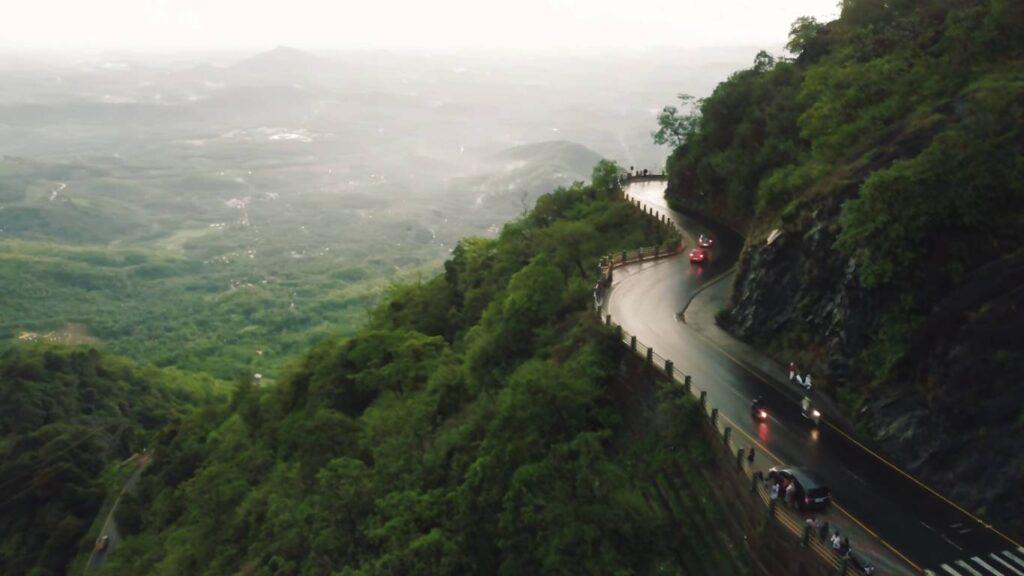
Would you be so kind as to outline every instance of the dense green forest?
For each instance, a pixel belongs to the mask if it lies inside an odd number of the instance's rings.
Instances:
[[[655,139],[675,147],[667,164],[670,200],[679,208],[697,210],[730,223],[747,235],[728,309],[718,317],[728,329],[774,354],[781,363],[794,360],[815,373],[817,387],[834,395],[862,429],[915,472],[930,478],[963,502],[1024,534],[1023,457],[1017,449],[1024,433],[1024,350],[1012,327],[1019,324],[1022,307],[1024,223],[1024,3],[1014,0],[843,0],[840,19],[823,24],[805,17],[793,25],[788,46],[792,58],[760,53],[751,68],[737,72],[702,101],[683,96],[681,105],[664,108]],[[964,486],[963,477],[979,478],[975,486]]]
[[[600,157],[582,145],[565,142],[542,142],[508,149],[476,172],[453,177],[444,189],[433,189],[433,174],[395,152],[371,154],[360,145],[359,151],[393,167],[389,178],[351,166],[334,150],[321,154],[339,165],[330,167],[316,163],[303,147],[282,147],[276,141],[240,148],[232,137],[196,147],[151,135],[130,160],[113,161],[100,155],[0,156],[0,347],[22,340],[92,344],[141,362],[207,373],[226,379],[259,373],[273,380],[288,361],[327,335],[354,333],[389,284],[433,275],[461,237],[485,233],[518,214],[541,193],[585,175]],[[421,181],[401,181],[393,174],[417,174]],[[93,147],[95,134],[87,130],[83,146]],[[169,130],[187,129],[170,121]],[[103,129],[118,130],[116,122]]]
[[[904,296],[890,307],[874,365],[878,376],[886,376],[909,344],[907,318],[919,317],[980,265],[1024,247],[1024,34],[1024,5],[1014,1],[845,0],[840,19],[826,24],[805,18],[794,23],[788,47],[796,58],[776,58],[762,51],[752,68],[736,73],[699,103],[684,96],[685,109],[669,108],[663,111],[658,139],[676,146],[669,160],[670,194],[679,205],[704,209],[756,235],[786,224],[797,227],[812,220],[812,212],[836,199],[844,203],[834,248],[856,259],[858,277],[866,288],[880,287]]]
[[[217,402],[227,395],[220,384],[208,377],[144,367],[91,349],[35,345],[12,348],[0,355],[0,487],[0,574],[64,574],[70,561],[82,550],[91,550],[92,542],[84,539],[109,490],[108,479],[117,478],[116,463],[143,449],[158,429],[188,414],[198,406]]]
[[[697,433],[697,412],[690,401],[662,402],[642,430],[630,432],[614,394],[623,384],[624,349],[589,309],[599,256],[610,251],[679,240],[673,232],[618,200],[617,167],[602,161],[589,185],[578,184],[541,197],[531,213],[505,227],[498,238],[462,240],[441,275],[430,280],[396,286],[355,337],[326,339],[295,362],[275,387],[239,383],[227,404],[173,422],[158,433],[153,462],[143,476],[130,536],[101,570],[106,574],[526,574],[530,573],[735,574],[746,573],[746,560],[729,551],[714,523],[721,517],[706,475],[709,456]],[[656,504],[654,483],[669,468],[681,487],[669,509]]]
[[[9,240],[0,242],[0,290],[4,300],[0,347],[21,338],[60,343],[98,345],[141,362],[208,373],[227,380],[257,372],[273,378],[288,360],[328,334],[353,333],[386,286],[388,275],[397,281],[427,273],[427,261],[409,260],[410,270],[395,272],[398,248],[346,267],[327,261],[279,259],[272,281],[244,260],[211,264],[163,251],[133,248],[81,247],[44,242]]]
[[[164,168],[107,170],[84,161],[52,162],[10,157],[0,159],[0,348],[22,340],[95,345],[140,362],[211,374],[226,379],[257,373],[273,378],[288,360],[328,334],[353,333],[388,282],[411,279],[439,266],[447,249],[437,244],[486,227],[472,218],[459,219],[444,202],[407,202],[399,209],[386,194],[347,194],[340,208],[335,197],[319,190],[294,199],[281,199],[271,192],[256,195],[231,178],[255,178],[245,173],[199,177],[185,159],[153,154],[153,160],[170,164]],[[429,228],[439,212],[452,213],[451,223],[433,239]],[[264,175],[258,184],[269,190],[281,190],[279,181]],[[286,158],[254,154],[251,160],[284,162]],[[292,173],[292,185],[309,184]]]

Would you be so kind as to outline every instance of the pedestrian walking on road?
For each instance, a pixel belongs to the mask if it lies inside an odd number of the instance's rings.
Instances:
[[[789,381],[792,382],[797,378],[797,364],[791,361],[788,366],[789,376]]]
[[[779,496],[779,483],[772,483],[770,491],[770,497],[772,501],[776,501]]]
[[[810,391],[812,386],[811,381],[811,375],[809,372],[803,379],[800,383],[807,391]]]
[[[791,506],[795,504],[795,484],[791,482],[787,486],[785,492],[785,498],[787,505]]]

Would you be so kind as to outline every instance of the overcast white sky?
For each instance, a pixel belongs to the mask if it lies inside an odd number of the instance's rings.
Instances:
[[[447,49],[454,48],[646,47],[651,46],[699,47],[733,45],[779,45],[785,42],[790,23],[800,15],[811,15],[826,21],[837,16],[837,0],[515,0],[504,2],[485,0],[7,0],[0,19],[0,48],[10,50],[95,50],[264,49],[283,44],[304,48],[374,47]]]

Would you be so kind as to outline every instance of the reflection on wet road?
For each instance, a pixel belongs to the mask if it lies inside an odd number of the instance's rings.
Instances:
[[[675,317],[697,291],[730,270],[742,247],[742,238],[728,229],[670,211],[663,198],[665,182],[630,183],[625,193],[667,214],[685,231],[689,246],[698,234],[710,234],[715,240],[712,259],[707,265],[691,265],[685,255],[616,269],[605,306],[615,322],[666,359],[672,360],[678,370],[693,377],[694,386],[708,392],[708,401],[748,435],[757,439],[764,449],[787,464],[812,469],[828,483],[838,503],[864,525],[919,566],[949,573],[941,564],[956,569],[956,561],[1016,550],[1017,545],[895,467],[846,432],[826,421],[817,431],[803,416],[799,404],[802,394],[798,386],[789,384],[780,366],[765,372],[724,349]],[[769,422],[759,425],[750,417],[750,401],[759,394],[765,396],[770,414]]]

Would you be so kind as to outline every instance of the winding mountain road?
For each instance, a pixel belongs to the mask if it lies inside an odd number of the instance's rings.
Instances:
[[[124,495],[135,491],[142,473],[151,462],[151,457],[148,453],[138,458],[134,464],[136,468],[125,483],[108,513],[97,538],[107,537],[108,541],[107,546],[102,550],[94,549],[90,555],[85,568],[85,574],[99,569],[105,561],[108,555],[120,544],[122,539],[116,525],[115,516],[119,505]],[[137,458],[133,455],[132,459]]]
[[[626,194],[669,216],[688,238],[704,232],[716,239],[709,265],[691,267],[685,255],[615,269],[612,285],[605,299],[605,308],[615,322],[666,359],[672,360],[678,370],[692,376],[695,388],[707,390],[709,404],[717,408],[772,459],[815,471],[831,487],[837,508],[865,530],[877,536],[892,552],[921,572],[928,570],[948,576],[1024,576],[1024,548],[894,465],[827,414],[822,425],[815,431],[802,416],[799,404],[804,392],[797,386],[788,382],[782,367],[745,351],[743,345],[730,346],[707,336],[707,330],[682,321],[676,313],[690,305],[686,318],[700,318],[713,324],[714,305],[728,292],[730,278],[711,286],[714,281],[730,273],[744,242],[734,231],[669,210],[664,198],[665,181],[628,183]],[[765,396],[771,417],[766,424],[756,424],[749,415],[750,400],[759,395]],[[713,294],[693,299],[704,288]]]

